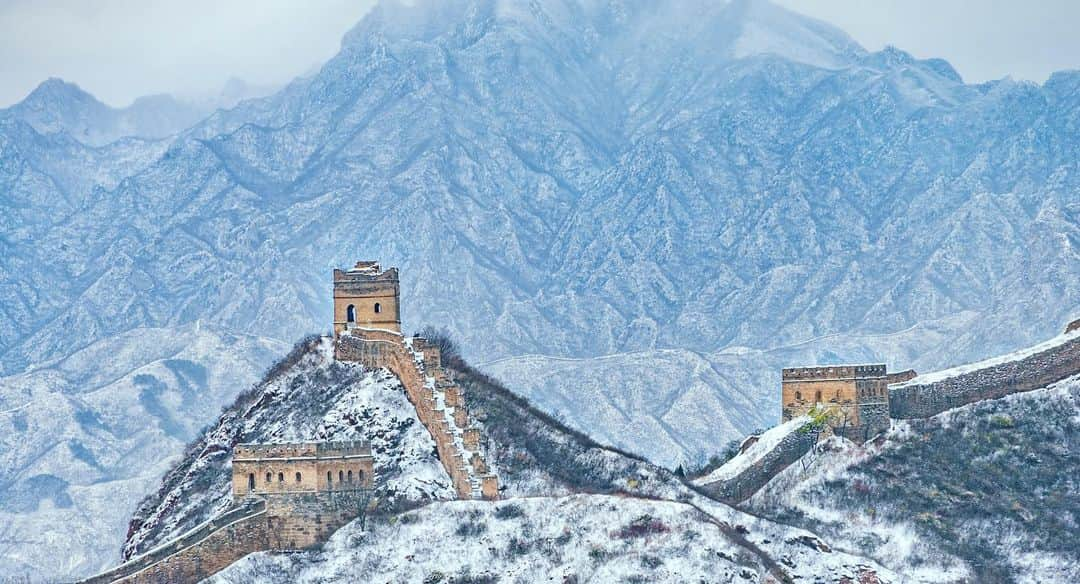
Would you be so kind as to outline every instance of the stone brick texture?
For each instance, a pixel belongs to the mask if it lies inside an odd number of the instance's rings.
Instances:
[[[83,584],[123,583],[128,584],[191,583],[200,581],[227,567],[247,554],[259,551],[290,551],[306,549],[326,541],[339,528],[359,516],[361,504],[366,500],[359,492],[335,491],[336,492],[272,494],[247,500],[240,506],[172,541],[107,572],[83,581]]]
[[[953,408],[981,400],[998,398],[1014,393],[1033,390],[1080,373],[1080,336],[1055,347],[1020,360],[1007,362],[928,384],[913,383],[890,387],[890,414],[892,418],[904,419],[929,417]]]
[[[438,456],[451,479],[459,498],[466,499],[482,498],[491,499],[497,498],[498,488],[497,476],[491,474],[481,452],[479,430],[472,424],[464,403],[461,387],[448,376],[441,366],[441,356],[437,347],[420,337],[414,337],[406,341],[401,335],[385,330],[354,328],[335,335],[335,357],[340,360],[358,362],[371,369],[386,368],[400,380],[421,421],[434,439]]]
[[[795,462],[812,449],[817,439],[817,434],[811,431],[796,430],[783,438],[779,444],[754,464],[735,477],[725,481],[720,481],[703,486],[703,490],[710,495],[731,504],[738,503],[750,497],[781,471]]]

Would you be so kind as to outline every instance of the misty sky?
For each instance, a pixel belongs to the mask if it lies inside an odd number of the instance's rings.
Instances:
[[[312,70],[335,53],[342,35],[369,10],[375,0],[91,0],[0,0],[0,108],[18,101],[49,76],[75,82],[110,105],[124,106],[140,95],[167,92],[191,96],[215,95],[231,76],[256,85],[280,84]],[[1080,0],[775,0],[781,4],[840,26],[871,51],[890,43],[921,57],[945,57],[969,83],[1008,76],[1043,82],[1053,70],[1080,68]]]

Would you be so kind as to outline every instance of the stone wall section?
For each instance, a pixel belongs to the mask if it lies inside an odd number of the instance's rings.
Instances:
[[[391,331],[373,329],[353,328],[336,335],[335,346],[335,359],[358,362],[372,369],[385,368],[399,378],[421,421],[433,437],[439,458],[451,479],[459,499],[496,499],[498,495],[498,479],[487,464],[484,456],[480,430],[473,424],[465,405],[460,386],[452,380],[441,366],[441,356],[438,348],[421,337],[405,338]]]
[[[182,536],[131,560],[112,570],[82,581],[82,584],[149,584],[198,582],[222,570],[248,554],[259,551],[285,551],[305,549],[327,540],[338,529],[359,515],[359,502],[365,499],[339,490],[332,493],[275,494],[250,498],[238,507],[190,531]]]
[[[1054,347],[1018,360],[1006,362],[930,383],[919,383],[917,378],[908,383],[890,386],[890,414],[892,418],[905,419],[929,417],[953,408],[981,400],[998,398],[1015,393],[1034,390],[1080,373],[1080,335]]]
[[[812,449],[818,438],[817,432],[798,429],[784,437],[779,444],[751,466],[736,476],[729,479],[708,484],[701,487],[706,493],[730,504],[738,503],[752,496],[780,472],[795,462]]]

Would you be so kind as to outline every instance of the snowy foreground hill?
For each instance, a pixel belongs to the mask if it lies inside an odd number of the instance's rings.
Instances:
[[[134,516],[124,548],[125,558],[143,553],[222,513],[231,499],[229,450],[234,443],[252,441],[370,439],[386,513],[370,517],[366,534],[357,520],[339,531],[323,550],[280,556],[255,554],[218,576],[221,582],[351,582],[372,577],[379,581],[586,581],[686,581],[747,582],[822,577],[830,581],[876,577],[882,582],[900,582],[903,578],[867,559],[836,551],[811,533],[743,513],[696,493],[670,472],[639,458],[600,446],[585,435],[573,432],[459,360],[449,366],[482,430],[493,468],[500,475],[501,503],[454,501],[446,473],[432,454],[434,444],[420,423],[396,377],[333,360],[328,339],[313,338],[298,345],[261,383],[238,399],[191,447]]]
[[[371,439],[387,505],[384,513],[347,525],[319,550],[290,554],[254,553],[209,580],[215,584],[257,582],[341,582],[365,579],[382,582],[657,582],[1074,582],[1080,575],[1079,485],[1080,375],[1044,388],[962,406],[923,420],[894,421],[889,433],[861,446],[833,436],[775,477],[738,509],[713,500],[671,473],[640,458],[601,445],[565,426],[455,357],[444,360],[479,423],[502,488],[500,502],[453,501],[446,476],[432,455],[432,440],[420,426],[395,377],[332,359],[328,340],[314,338],[298,345],[263,381],[227,410],[168,474],[159,492],[147,498],[132,521],[124,556],[141,553],[224,511],[230,498],[228,447],[248,440]],[[1028,350],[973,366],[921,377],[925,381],[996,366],[1033,353]],[[1038,347],[1076,340],[1073,332]],[[748,449],[769,447],[764,437]]]

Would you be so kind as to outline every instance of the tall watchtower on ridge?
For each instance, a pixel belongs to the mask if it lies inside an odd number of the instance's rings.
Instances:
[[[340,335],[343,331],[354,328],[381,329],[401,333],[400,298],[398,270],[394,267],[383,271],[377,261],[358,261],[353,268],[347,270],[333,269],[334,329],[335,336]]]

